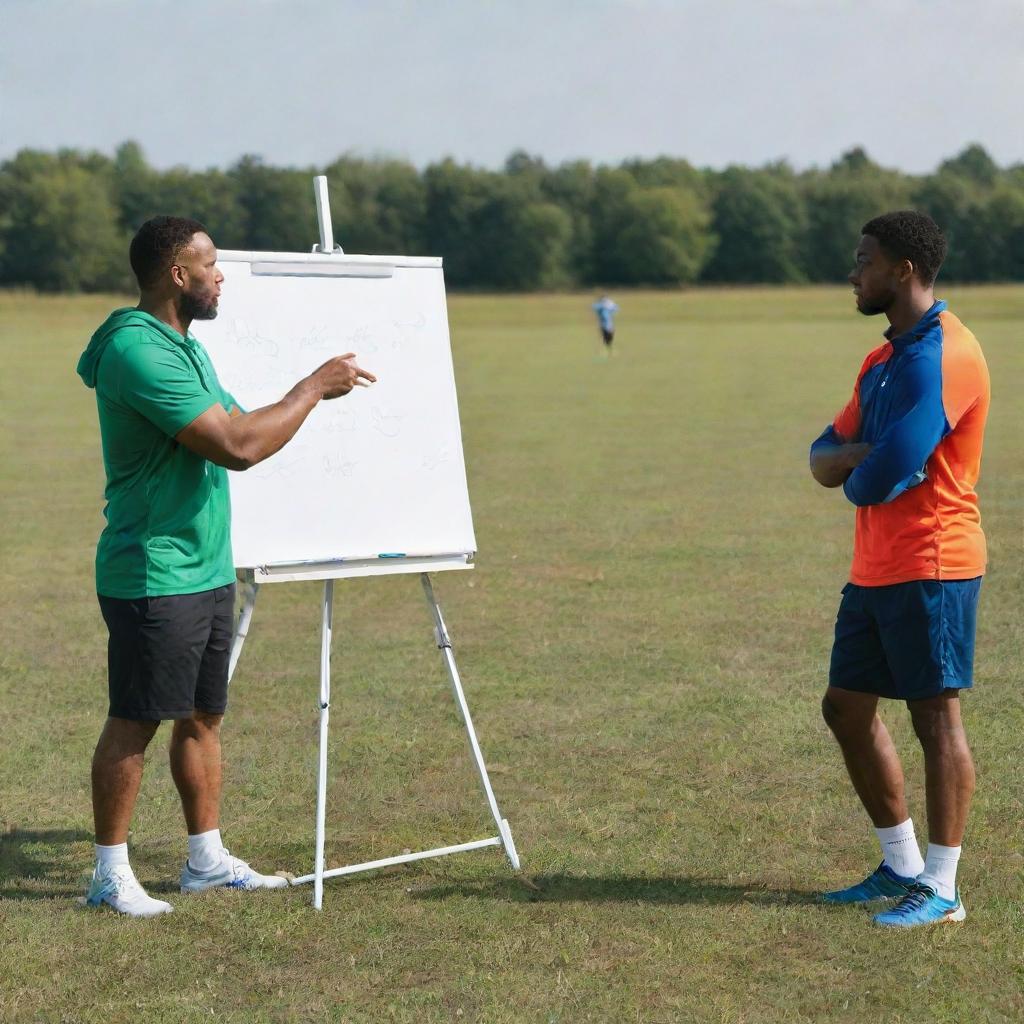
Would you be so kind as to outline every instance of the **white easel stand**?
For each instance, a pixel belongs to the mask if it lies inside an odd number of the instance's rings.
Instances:
[[[424,859],[500,845],[514,870],[519,870],[520,864],[508,821],[502,816],[493,792],[456,665],[449,636],[427,572],[420,573],[425,596],[434,618],[436,643],[442,654],[458,708],[467,732],[471,750],[489,807],[499,834],[486,839],[385,858],[324,871],[328,736],[331,686],[330,667],[334,578],[325,579],[322,612],[320,684],[320,727],[314,872],[294,879],[292,885],[314,882],[313,906],[318,910],[322,908],[324,878],[353,874]],[[229,662],[229,681],[237,664],[251,622],[259,584],[251,582],[240,614]]]
[[[249,571],[249,588],[239,617],[229,662],[229,682],[233,675],[250,625],[260,582],[279,581],[324,580],[321,647],[319,759],[314,873],[295,878],[292,884],[314,883],[313,907],[322,909],[323,878],[352,874],[423,859],[494,846],[502,846],[513,869],[518,871],[520,863],[507,820],[502,817],[491,786],[456,666],[448,633],[428,575],[429,569],[470,569],[470,554],[402,556],[382,563],[379,558],[356,559],[345,562],[302,563],[298,565],[264,566]],[[330,701],[330,661],[334,581],[338,578],[419,572],[426,598],[434,619],[436,643],[442,653],[487,801],[499,834],[487,839],[387,858],[324,871],[328,733]],[[342,247],[334,242],[326,176],[318,176],[313,180],[320,240],[312,251],[323,253],[343,253]]]

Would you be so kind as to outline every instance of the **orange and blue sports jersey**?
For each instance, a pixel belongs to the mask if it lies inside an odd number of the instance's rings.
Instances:
[[[941,302],[936,302],[913,328],[876,348],[864,361],[851,399],[811,447],[863,441],[873,446],[868,456],[847,478],[843,492],[857,507],[851,582],[863,586],[881,586],[917,580],[963,580],[984,574],[986,551],[975,488],[979,473],[990,392],[988,368],[976,338]]]

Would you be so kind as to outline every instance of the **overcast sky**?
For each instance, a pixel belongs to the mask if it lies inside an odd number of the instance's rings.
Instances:
[[[401,156],[421,166],[445,156],[497,168],[512,149],[523,148],[554,163],[578,157],[613,163],[632,156],[679,155],[700,166],[757,165],[784,157],[799,168],[827,165],[853,145],[863,145],[877,161],[910,172],[925,172],[976,140],[1002,165],[1024,161],[1024,0],[417,0],[0,0],[0,159],[24,148],[82,147],[110,153],[123,140],[136,139],[155,166],[225,167],[247,152],[279,165],[322,165],[344,152]]]

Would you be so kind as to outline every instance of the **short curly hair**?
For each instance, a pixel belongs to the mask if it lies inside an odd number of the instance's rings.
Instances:
[[[162,215],[147,220],[139,229],[130,244],[129,257],[131,266],[141,288],[145,289],[155,284],[161,274],[169,268],[182,249],[188,245],[196,233],[207,233],[206,227],[195,219]]]
[[[924,285],[929,286],[934,282],[947,253],[947,242],[939,226],[926,214],[912,210],[901,210],[883,214],[868,221],[861,229],[862,234],[874,237],[886,254],[895,259],[908,259]]]

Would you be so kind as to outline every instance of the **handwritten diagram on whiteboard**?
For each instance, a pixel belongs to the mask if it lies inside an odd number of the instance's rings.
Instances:
[[[441,266],[396,265],[390,277],[265,276],[252,273],[253,254],[220,254],[220,267],[225,276],[217,320],[193,323],[192,331],[208,350],[222,384],[248,411],[278,401],[294,384],[332,356],[354,351],[360,364],[378,376],[378,383],[339,399],[318,404],[291,443],[269,459],[244,473],[230,473],[234,558],[238,567],[395,554],[473,553],[475,544],[465,471]]]

